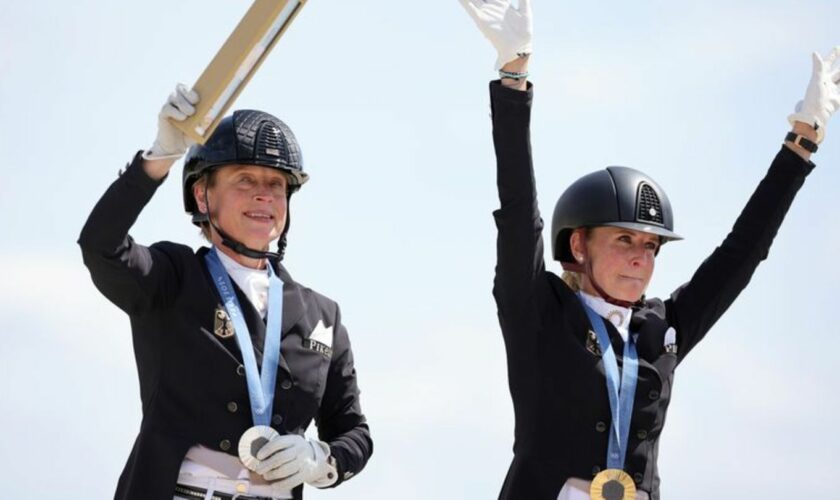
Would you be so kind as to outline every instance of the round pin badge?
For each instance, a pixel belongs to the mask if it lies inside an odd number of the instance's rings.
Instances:
[[[636,496],[636,492],[635,485],[632,478],[622,470],[616,469],[607,469],[596,475],[592,482],[590,489],[590,497],[595,500],[633,500]]]
[[[276,430],[268,426],[260,425],[249,428],[241,437],[238,444],[238,454],[241,461],[249,470],[255,471],[260,461],[256,457],[258,451],[267,443],[280,435]]]

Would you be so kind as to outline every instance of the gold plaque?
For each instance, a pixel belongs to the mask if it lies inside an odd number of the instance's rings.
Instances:
[[[636,491],[633,479],[625,472],[619,469],[607,469],[596,475],[592,482],[590,489],[590,496],[592,500],[634,500],[636,496]]]
[[[257,70],[270,51],[285,32],[307,0],[256,0],[198,79],[192,89],[198,93],[200,100],[196,107],[196,113],[184,121],[171,120],[172,124],[198,143],[204,144],[232,104]]]

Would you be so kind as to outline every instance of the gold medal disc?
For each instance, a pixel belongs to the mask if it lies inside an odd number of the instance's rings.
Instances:
[[[633,479],[621,469],[607,469],[596,475],[591,484],[590,491],[590,498],[593,500],[634,500],[636,496],[636,489]]]

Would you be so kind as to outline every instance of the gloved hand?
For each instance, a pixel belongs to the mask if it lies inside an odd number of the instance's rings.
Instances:
[[[277,488],[289,490],[305,482],[317,487],[326,487],[332,485],[337,479],[337,469],[327,461],[331,450],[327,444],[318,440],[308,439],[296,434],[289,434],[276,437],[264,445],[256,454],[256,458],[261,461],[257,466],[255,471]]]
[[[158,116],[158,131],[157,136],[151,148],[143,153],[143,159],[178,159],[195,142],[168,121],[168,117],[178,121],[183,121],[195,113],[194,105],[198,103],[199,97],[197,93],[189,89],[183,84],[179,83],[162,108]]]
[[[813,73],[804,98],[795,106],[795,112],[787,118],[792,126],[796,120],[816,127],[818,144],[823,140],[827,123],[832,114],[840,108],[840,65],[836,64],[840,56],[840,46],[837,46],[824,60],[817,51],[813,53]]]
[[[485,37],[489,39],[497,51],[496,71],[500,69],[507,63],[514,60],[522,54],[530,54],[532,50],[532,13],[530,0],[520,0],[518,9],[512,7],[510,0],[459,0],[474,20]]]

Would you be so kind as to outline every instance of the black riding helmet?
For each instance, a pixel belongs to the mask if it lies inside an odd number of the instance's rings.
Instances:
[[[303,170],[303,162],[300,147],[290,128],[283,122],[271,114],[255,110],[238,110],[221,121],[206,143],[193,145],[186,154],[182,179],[184,207],[187,213],[191,214],[193,223],[199,226],[204,222],[210,222],[208,215],[199,211],[193,195],[193,186],[198,179],[215,169],[226,165],[237,164],[255,165],[277,169],[287,174],[288,182],[287,199],[308,180],[308,175]],[[278,242],[279,254],[281,258],[285,247],[290,220],[288,207],[286,225]],[[254,251],[246,248],[238,242],[232,241],[233,245],[226,244],[241,253],[252,256],[242,250]],[[225,234],[216,227],[224,239],[231,241]]]
[[[674,224],[671,205],[665,193],[653,179],[643,173],[628,167],[612,166],[580,178],[567,188],[556,203],[552,219],[552,255],[568,270],[579,270],[570,247],[570,234],[579,227],[614,226],[658,235],[662,243],[683,238],[673,232]]]

